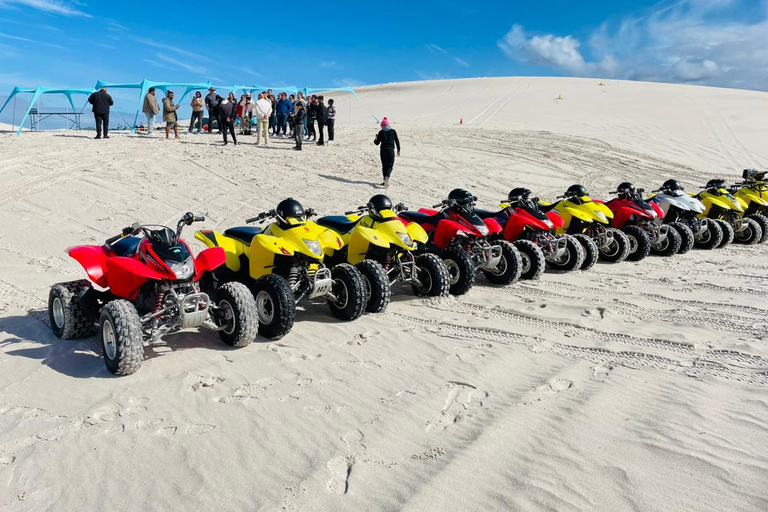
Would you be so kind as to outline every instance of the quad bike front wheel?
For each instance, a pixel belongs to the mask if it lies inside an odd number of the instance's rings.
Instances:
[[[94,334],[96,327],[94,319],[88,317],[82,305],[81,296],[91,288],[90,282],[86,280],[75,281],[55,284],[50,290],[48,304],[50,325],[55,336],[64,339],[73,339],[86,337]]]
[[[259,334],[270,339],[278,339],[290,332],[294,324],[296,307],[294,295],[286,279],[276,274],[267,274],[256,280],[252,286],[252,292],[255,302]]]
[[[520,278],[528,280],[538,280],[543,272],[546,264],[543,252],[539,246],[529,240],[518,240],[513,243],[519,254],[521,270]]]
[[[450,286],[450,276],[445,263],[437,255],[430,253],[418,255],[415,260],[416,270],[416,274],[420,285],[412,284],[413,291],[416,295],[434,297],[448,295]]]
[[[708,221],[706,230],[702,233],[695,236],[694,246],[699,249],[711,250],[718,247],[722,241],[723,233],[719,224],[713,221]]]
[[[631,225],[624,227],[623,231],[629,242],[630,247],[627,259],[634,261],[640,261],[646,258],[651,251],[651,242],[647,233],[638,226]]]
[[[663,242],[656,244],[651,247],[653,254],[660,256],[672,256],[678,253],[682,244],[682,240],[676,229],[669,229],[667,235],[667,236]]]
[[[558,258],[547,259],[547,265],[550,269],[558,271],[569,271],[581,269],[586,256],[584,247],[580,241],[576,237],[569,235],[564,235],[566,240],[565,249],[563,255]],[[596,259],[597,248],[592,241],[594,248]],[[586,236],[585,238],[591,242]]]
[[[131,302],[123,299],[117,299],[107,303],[102,310],[100,317],[99,329],[105,362],[108,370],[116,375],[129,375],[138,371],[142,364],[144,352],[141,322],[135,307]]]
[[[332,292],[336,300],[328,300],[328,304],[332,314],[339,319],[349,321],[359,318],[365,310],[366,304],[366,286],[360,271],[350,264],[338,264],[331,271],[333,281]]]
[[[620,263],[627,259],[630,248],[630,244],[626,235],[621,231],[615,228],[607,228],[607,231],[613,234],[612,242],[605,248],[601,247],[599,248],[600,254],[600,259],[610,263]]]
[[[684,254],[688,252],[693,248],[695,241],[694,234],[690,227],[683,223],[679,222],[673,222],[669,224],[670,228],[676,230],[681,239],[680,249],[678,250],[678,254]]]
[[[466,293],[473,287],[475,280],[475,268],[474,264],[470,258],[464,251],[453,249],[449,249],[442,253],[442,258],[449,274],[449,290],[451,295],[461,295]]]
[[[719,248],[724,248],[730,245],[734,240],[735,236],[735,232],[733,226],[728,222],[724,220],[720,219],[715,219],[710,222],[716,222],[720,226],[723,236],[719,246]]]
[[[580,267],[580,270],[585,271],[591,269],[595,265],[599,258],[600,252],[596,243],[592,238],[585,234],[576,234],[572,236],[581,244],[584,255],[583,261]]]
[[[520,254],[513,244],[505,240],[494,242],[494,245],[501,247],[501,258],[497,267],[492,270],[487,270],[483,269],[483,273],[488,281],[497,285],[507,285],[517,282],[521,275]]]
[[[735,232],[735,241],[742,244],[749,245],[754,245],[760,242],[763,237],[763,232],[761,227],[758,222],[751,218],[745,218],[741,220],[745,225],[741,231]]]
[[[362,261],[354,266],[360,271],[366,286],[366,312],[378,313],[385,310],[391,299],[391,287],[389,278],[384,268],[378,261],[367,259]]]
[[[255,338],[258,331],[258,320],[256,302],[253,295],[246,285],[236,282],[228,282],[219,287],[216,293],[216,305],[219,311],[215,318],[216,324],[223,329],[218,332],[223,342],[229,346],[238,347],[245,347]]]
[[[763,243],[768,241],[768,216],[761,214],[755,214],[748,217],[753,220],[759,224],[762,230],[762,237],[758,243]]]

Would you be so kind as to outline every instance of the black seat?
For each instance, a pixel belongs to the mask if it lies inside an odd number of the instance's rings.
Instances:
[[[482,219],[486,219],[498,217],[502,214],[503,214],[505,210],[494,212],[486,210],[476,209],[475,208],[474,212],[476,215]]]
[[[262,228],[257,227],[245,226],[237,227],[230,228],[224,231],[224,235],[229,237],[234,238],[250,246],[253,237],[263,232]]]
[[[539,202],[538,207],[540,211],[545,213],[551,211],[556,207],[557,203],[552,203],[548,205],[540,203]]]
[[[351,231],[357,224],[360,220],[352,221],[343,216],[326,216],[316,220],[316,223],[341,234],[345,234]]]
[[[398,215],[405,219],[411,221],[421,224],[430,223],[434,218],[442,215],[441,212],[433,215],[431,214],[427,214],[415,211],[403,211]]]
[[[111,249],[116,256],[123,257],[128,257],[133,255],[136,253],[142,238],[134,236],[127,237],[124,237],[109,245]]]

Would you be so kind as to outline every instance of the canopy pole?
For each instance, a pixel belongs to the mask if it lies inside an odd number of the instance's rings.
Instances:
[[[12,130],[10,131],[14,131],[15,127],[15,120],[16,108],[16,104],[17,96],[14,96],[13,114],[12,121]]]

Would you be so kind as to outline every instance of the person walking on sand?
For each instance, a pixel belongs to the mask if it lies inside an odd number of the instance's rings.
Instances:
[[[268,144],[269,123],[272,116],[272,102],[266,98],[264,94],[260,94],[258,99],[254,107],[254,111],[257,121],[256,145],[259,145],[261,136],[263,135],[264,145]]]
[[[110,108],[113,104],[113,100],[107,92],[107,89],[104,87],[89,96],[88,101],[93,106],[92,111],[93,112],[96,125],[97,134],[95,139],[101,139],[103,134],[103,139],[108,139],[109,119]]]
[[[216,94],[216,89],[213,87],[209,88],[209,94],[205,98],[205,105],[208,111],[208,119],[209,117],[208,126],[208,133],[211,134],[213,129],[213,121],[217,120],[218,132],[221,133],[221,125],[217,117],[219,103],[221,97]]]
[[[228,99],[219,99],[218,114],[221,124],[224,142],[224,146],[228,144],[227,133],[229,131],[232,137],[234,145],[238,144],[236,139],[235,128],[236,104]],[[231,95],[233,100],[235,95]]]
[[[175,139],[179,139],[178,130],[178,118],[177,111],[179,107],[173,103],[174,93],[169,90],[165,98],[163,98],[163,118],[166,123],[165,131],[166,133],[166,139],[169,139],[170,130],[173,129],[175,137]]]
[[[250,93],[246,93],[238,106],[238,110],[240,111],[241,123],[241,133],[244,135],[251,135],[251,120],[254,114],[254,105]]]
[[[298,107],[296,112],[293,117],[294,127],[294,133],[295,145],[293,150],[302,151],[303,130],[302,130],[306,116],[306,112],[303,103],[298,103]]]
[[[395,160],[395,155],[399,158],[401,148],[399,139],[396,131],[391,128],[387,116],[381,122],[381,129],[374,140],[374,144],[380,146],[380,157],[382,164],[383,181],[380,186],[389,187],[389,179],[392,172]]]
[[[325,145],[324,138],[324,130],[326,122],[327,116],[327,109],[324,103],[324,96],[320,95],[317,97],[318,103],[315,109],[316,118],[318,123],[319,139],[316,145],[321,146]]]
[[[331,145],[334,143],[335,129],[335,123],[336,109],[334,105],[334,99],[329,99],[328,103],[326,124],[328,131],[328,144]]]
[[[159,112],[159,106],[155,95],[156,91],[154,87],[150,87],[146,95],[145,94],[142,111],[145,115],[147,120],[147,130],[146,134],[149,136],[153,135],[156,116]]]
[[[197,130],[194,133],[199,134],[202,132],[203,120],[203,116],[205,103],[201,93],[197,91],[189,104],[192,108],[192,115],[188,132],[193,133],[193,130]]]

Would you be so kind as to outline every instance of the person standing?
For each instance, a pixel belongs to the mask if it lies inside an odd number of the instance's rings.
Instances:
[[[395,161],[395,153],[399,158],[401,149],[399,139],[395,130],[391,128],[387,116],[381,122],[381,129],[378,133],[374,141],[374,145],[380,145],[380,156],[382,167],[383,181],[380,186],[389,187],[389,180]]]
[[[254,111],[257,119],[257,134],[256,145],[260,144],[259,143],[262,135],[264,140],[264,145],[268,145],[268,137],[269,125],[272,115],[272,102],[266,98],[264,94],[260,94],[258,99],[254,107]]]
[[[194,129],[198,135],[202,132],[203,120],[203,116],[205,103],[201,93],[197,91],[189,104],[192,108],[192,115],[189,128],[189,133],[193,133]]]
[[[236,104],[228,99],[220,99],[219,96],[218,116],[221,123],[222,133],[223,133],[224,145],[228,145],[227,136],[227,132],[230,131],[234,145],[238,144],[236,139],[235,128]],[[233,100],[235,95],[231,95]]]
[[[107,92],[107,88],[103,87],[100,90],[96,91],[89,96],[88,101],[93,106],[92,110],[95,119],[97,135],[96,135],[95,139],[101,139],[103,130],[103,138],[108,140],[109,118],[110,108],[113,104],[113,100]]]
[[[327,110],[324,104],[324,96],[321,95],[317,97],[318,103],[315,110],[319,133],[319,139],[316,145],[320,146],[325,145],[324,140],[324,130],[326,122],[327,116]]]
[[[302,92],[298,92],[297,101],[297,103],[301,102],[306,112],[307,105],[306,101]],[[303,123],[303,137],[307,137],[308,135],[307,121],[306,116]]]
[[[289,114],[289,123],[288,121],[289,133],[288,138],[294,138],[294,130],[293,117],[295,113],[295,97],[292,93],[290,96],[289,94],[289,99],[291,106],[291,110]]]
[[[277,137],[285,138],[287,133],[287,123],[288,117],[291,112],[292,107],[287,97],[286,93],[280,93],[280,99],[278,102],[278,133]]]
[[[174,93],[169,90],[166,96],[163,100],[163,118],[166,123],[165,131],[166,133],[166,139],[169,139],[170,130],[173,129],[175,137],[175,139],[179,139],[178,130],[178,118],[177,111],[179,107],[173,103]]]
[[[241,133],[245,135],[251,135],[251,122],[254,112],[254,105],[250,93],[246,93],[239,105],[241,120]]]
[[[145,115],[147,120],[147,135],[152,135],[153,133],[156,116],[159,112],[159,106],[155,95],[156,91],[154,87],[150,87],[144,98],[142,111]]]
[[[216,120],[218,127],[218,132],[221,133],[221,125],[217,117],[219,103],[221,97],[216,94],[216,89],[213,87],[209,88],[209,94],[205,98],[205,105],[208,111],[208,133],[211,134],[213,129],[213,121]]]
[[[302,128],[304,124],[306,117],[306,112],[303,103],[297,103],[297,110],[293,117],[294,127],[294,133],[295,145],[293,150],[300,151],[302,150],[302,143],[303,137]]]
[[[334,99],[329,99],[328,103],[326,124],[328,131],[328,144],[332,145],[334,141],[335,129],[335,121],[336,109],[334,105]]]
[[[317,99],[316,95],[312,95],[309,102],[307,109],[308,131],[307,140],[316,140],[315,123],[316,115]]]
[[[273,136],[277,134],[277,111],[278,103],[273,95],[270,91],[267,95],[267,99],[269,99],[271,103],[272,107],[272,113],[269,122],[271,131]]]

